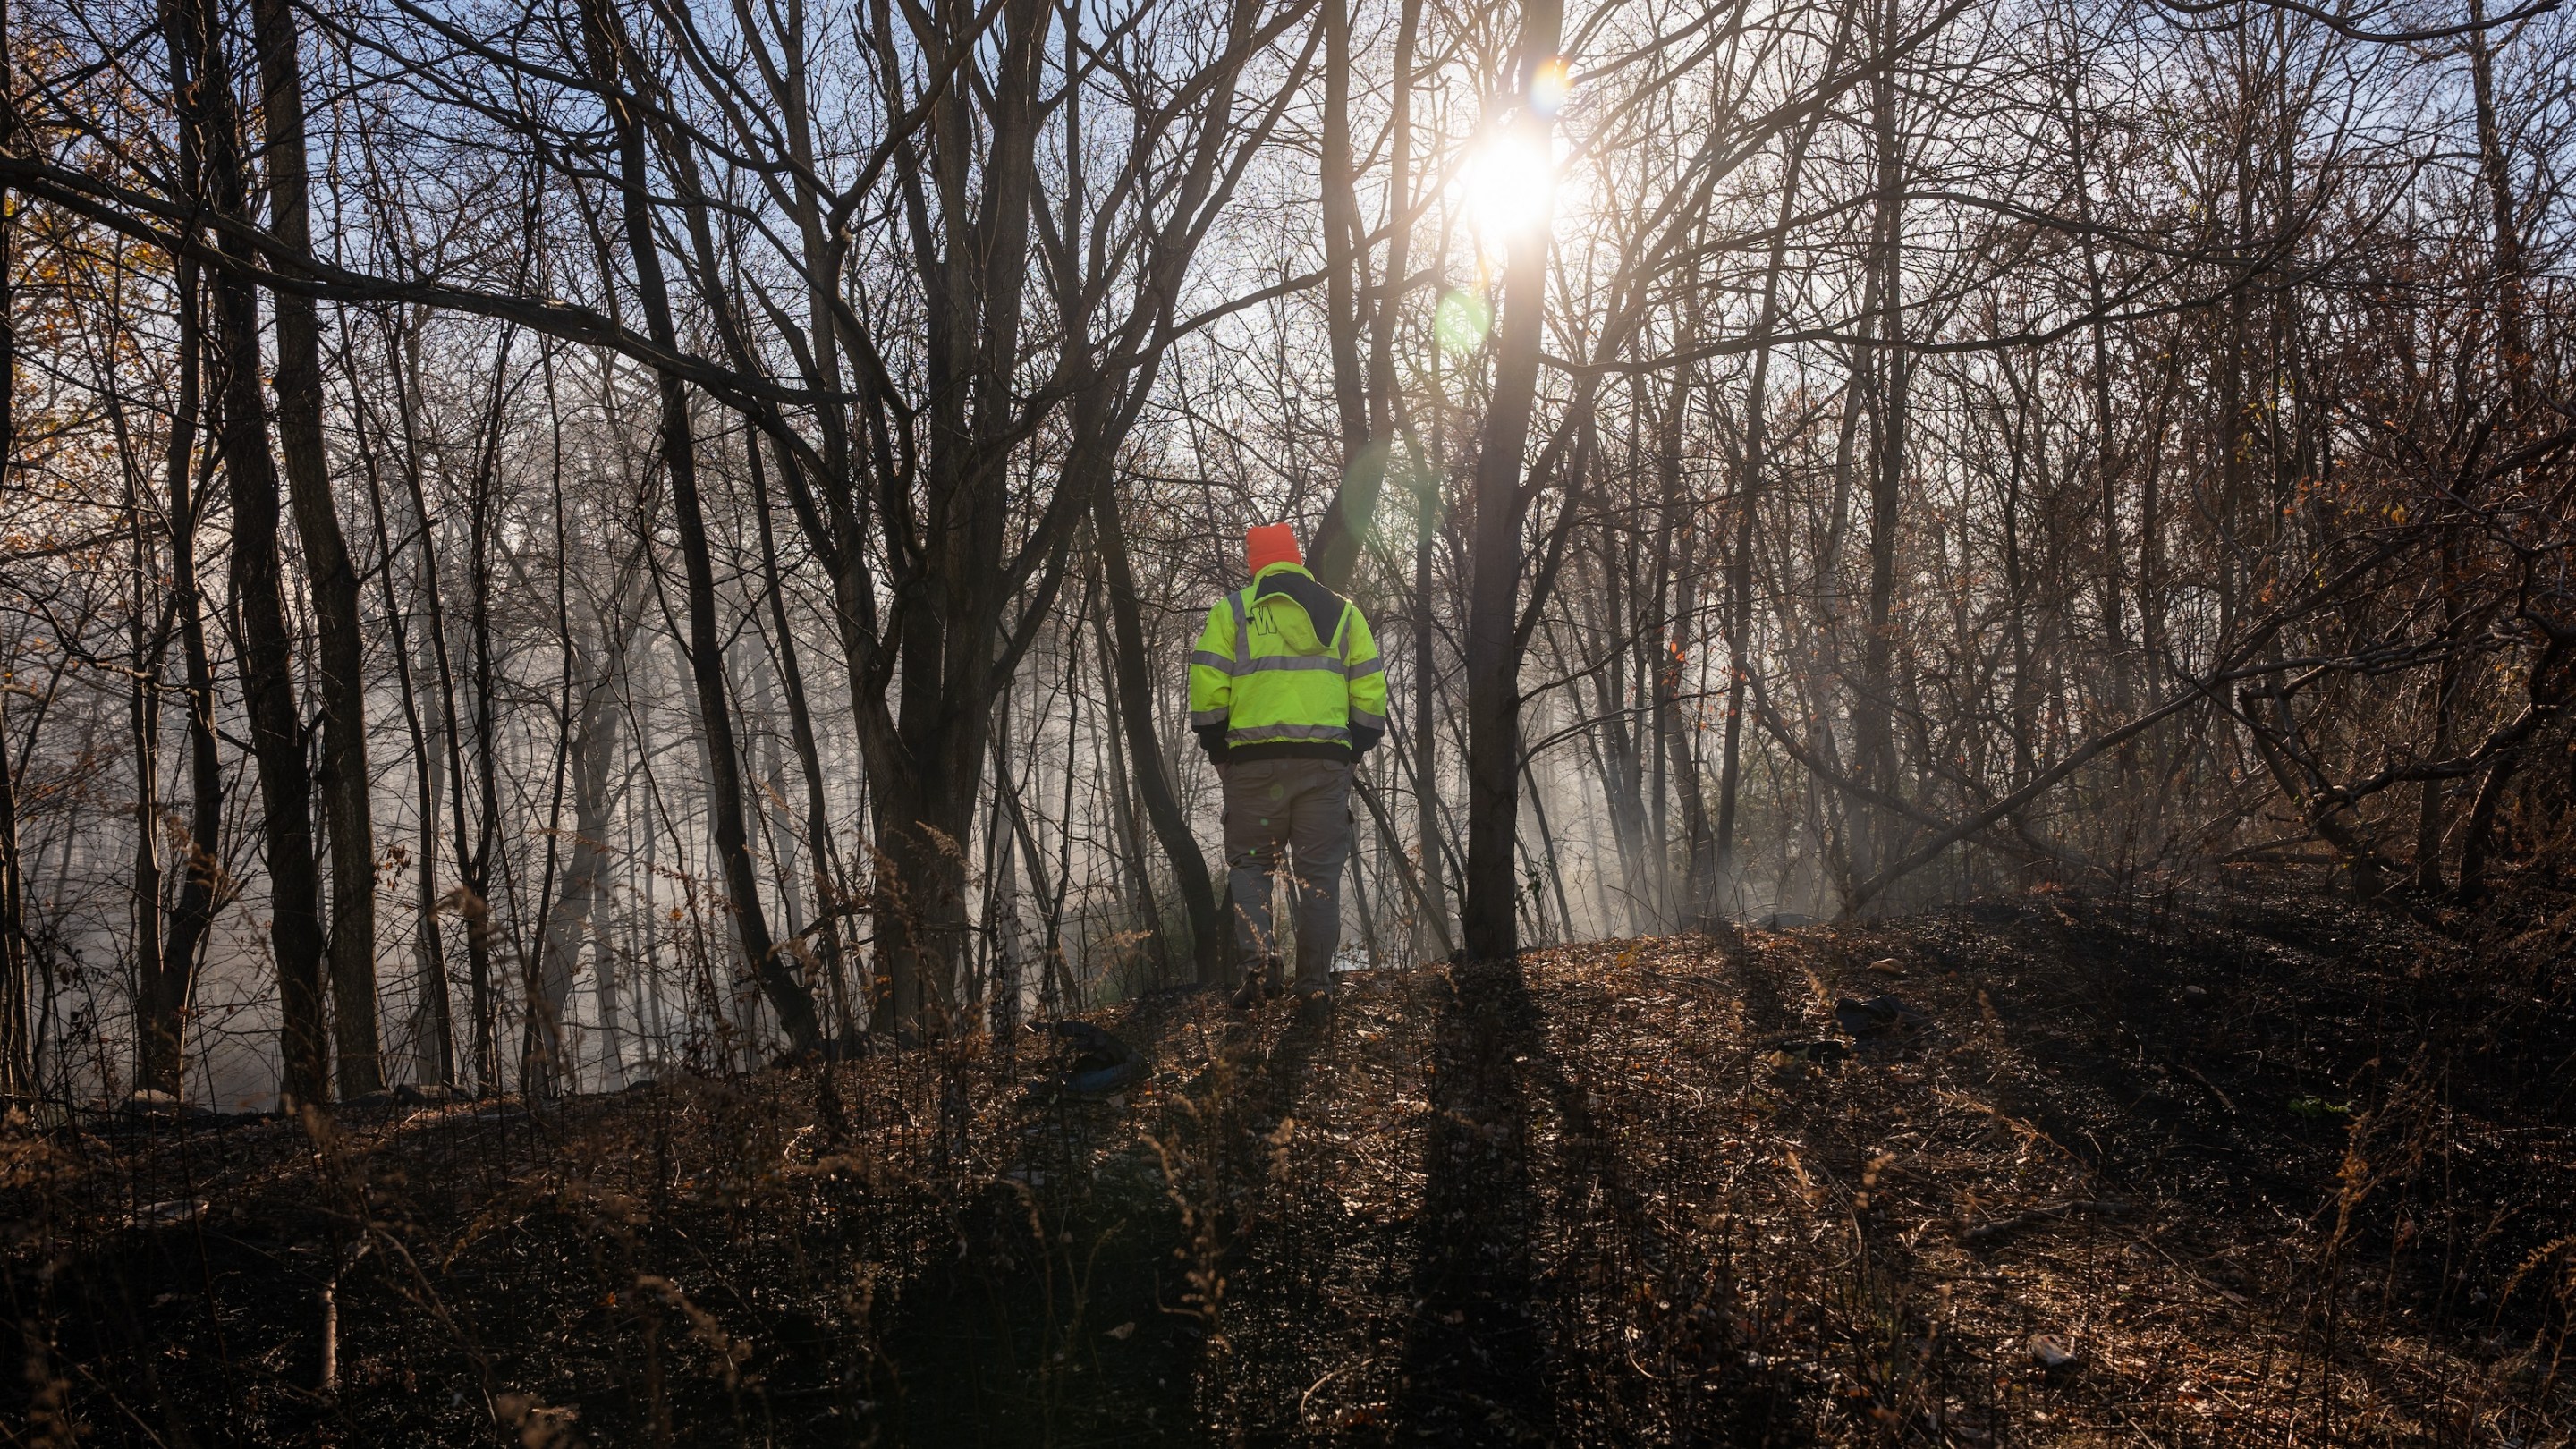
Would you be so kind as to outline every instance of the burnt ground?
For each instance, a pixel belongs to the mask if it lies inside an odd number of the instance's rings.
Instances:
[[[1602,943],[1530,954],[1518,968],[1435,967],[1354,975],[1327,1022],[1272,1008],[1248,1022],[1201,995],[1166,995],[1098,1015],[1145,1055],[1143,1080],[1098,1101],[1055,1094],[1038,1040],[957,1043],[732,1081],[682,1077],[611,1097],[344,1109],[336,1121],[20,1120],[0,1146],[7,1306],[26,1373],[0,1426],[8,1441],[157,1444],[1213,1443],[2553,1444],[2576,1432],[2576,1395],[2559,1355],[2576,1291],[2576,1038],[2564,916],[2430,922],[2319,898],[2233,892],[2148,904],[2044,895],[1880,925]],[[1887,995],[1907,1008],[1884,1028],[1835,1003]]]

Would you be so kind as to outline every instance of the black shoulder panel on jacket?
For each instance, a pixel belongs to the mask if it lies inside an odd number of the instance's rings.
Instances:
[[[1256,599],[1282,593],[1299,604],[1307,612],[1317,637],[1329,647],[1334,642],[1348,604],[1342,597],[1306,575],[1283,571],[1270,575],[1260,586]]]

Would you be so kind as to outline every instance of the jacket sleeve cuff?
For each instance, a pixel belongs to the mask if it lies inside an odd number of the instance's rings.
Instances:
[[[1194,732],[1211,762],[1222,763],[1227,756],[1227,724],[1221,720],[1212,724],[1194,726]]]

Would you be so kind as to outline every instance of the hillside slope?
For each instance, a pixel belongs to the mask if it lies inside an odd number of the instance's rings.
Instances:
[[[952,1443],[1208,1442],[1911,1443],[2552,1443],[2576,1421],[2556,1352],[2568,1322],[2569,988],[2547,954],[2477,954],[2397,917],[2321,901],[2226,899],[2156,909],[2045,896],[1887,925],[1608,943],[1533,953],[1518,971],[1443,967],[1353,975],[1328,1022],[1273,1008],[1249,1022],[1194,994],[1154,998],[1098,1017],[1140,1051],[1141,1080],[1097,1099],[1053,1090],[1039,1043],[957,1044],[729,1083],[687,1077],[612,1098],[351,1111],[316,1136],[294,1122],[99,1122],[7,1141],[11,1318],[29,1324],[35,1427],[61,1415],[93,1442]]]

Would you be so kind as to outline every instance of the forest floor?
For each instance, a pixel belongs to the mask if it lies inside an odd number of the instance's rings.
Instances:
[[[2576,1035],[2564,924],[2435,923],[2313,896],[2219,892],[2150,905],[2047,894],[1876,925],[1599,943],[1531,953],[1517,970],[1445,967],[1349,974],[1328,1020],[1175,992],[1095,1014],[1143,1056],[1141,1080],[1096,1100],[1053,1090],[1038,1039],[932,1047],[730,1081],[681,1076],[614,1096],[343,1110],[337,1121],[95,1119],[0,1140],[8,1312],[24,1336],[28,1412],[0,1411],[6,1440],[152,1444],[1153,1443],[2555,1444],[2576,1433],[2576,1364],[2559,1362],[2576,1288]]]

